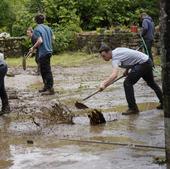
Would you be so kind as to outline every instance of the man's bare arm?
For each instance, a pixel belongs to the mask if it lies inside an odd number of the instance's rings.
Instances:
[[[39,37],[36,42],[33,46],[34,47],[30,48],[30,51],[31,53],[37,48],[42,44],[40,43],[43,43],[42,37]]]
[[[107,87],[112,84],[115,79],[117,78],[119,70],[117,69],[119,68],[114,68],[112,71],[111,75],[102,82],[100,86],[100,89],[103,90]]]

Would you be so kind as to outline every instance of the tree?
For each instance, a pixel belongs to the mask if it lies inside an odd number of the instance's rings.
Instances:
[[[80,31],[80,22],[79,18],[76,13],[77,9],[76,8],[76,2],[73,0],[43,0],[44,6],[44,11],[46,15],[46,19],[48,23],[52,28],[56,38],[56,42],[54,46],[54,51],[58,52],[61,51],[66,50],[69,48],[71,48],[71,46],[73,43],[75,37],[75,33]]]
[[[0,17],[0,27],[3,28],[1,27],[6,27],[8,32],[10,32],[11,35],[12,33],[12,28],[14,23],[16,19],[16,16],[10,3],[10,1],[6,0],[1,0],[0,3],[0,12],[1,10]]]
[[[79,15],[80,16],[81,26],[84,30],[93,30],[97,28],[98,27],[110,27],[116,25],[129,25],[133,22],[139,23],[139,16],[140,12],[146,12],[154,18],[156,22],[158,22],[159,8],[159,2],[158,0],[154,0],[150,1],[146,0],[140,1],[142,0],[78,0],[77,3],[77,15]]]
[[[72,22],[72,23],[79,24],[79,18],[76,13],[76,2],[73,0],[43,0],[44,6],[44,13],[46,14],[46,18],[49,24],[64,24]]]
[[[98,0],[78,0],[77,3],[77,14],[80,18],[80,22],[82,29],[87,30],[92,30],[96,29],[96,27],[100,25],[100,22],[104,19],[101,16],[100,12],[102,12],[100,8],[99,10],[100,5],[100,1]]]
[[[170,11],[169,9],[170,5],[170,1],[168,0],[161,0],[161,35],[162,53],[162,59],[163,67],[162,72],[163,78],[162,76],[163,82],[163,89],[164,103],[164,107],[165,125],[165,143],[166,149],[167,165],[167,169],[170,169],[170,21],[169,23],[170,17]]]
[[[44,12],[44,5],[43,0],[29,0],[26,4],[26,6],[29,12],[34,14],[39,12],[42,13]]]

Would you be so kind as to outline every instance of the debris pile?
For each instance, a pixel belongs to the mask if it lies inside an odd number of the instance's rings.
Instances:
[[[49,104],[47,108],[47,105],[46,107],[42,107],[41,110],[44,117],[43,119],[45,119],[45,118],[49,120],[50,124],[54,124],[55,122],[55,124],[62,123],[73,124],[73,119],[74,115],[71,111],[67,106],[63,104],[58,101],[55,101],[55,103]]]
[[[81,109],[87,109],[88,111],[88,117],[90,120],[90,124],[92,125],[96,125],[106,123],[106,121],[101,111],[100,111],[96,109],[89,109],[89,107],[82,103],[78,102],[76,102],[75,105],[76,108]]]
[[[107,122],[106,121],[101,111],[100,111],[96,109],[93,109],[89,111],[88,116],[90,120],[90,124],[93,125],[103,124]]]

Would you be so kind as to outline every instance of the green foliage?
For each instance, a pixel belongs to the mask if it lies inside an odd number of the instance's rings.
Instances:
[[[76,14],[76,7],[75,9],[76,2],[73,0],[43,0],[44,6],[44,11],[47,17],[46,20],[47,18],[48,23],[52,25],[53,24],[55,23],[60,24],[66,23],[70,22],[70,21],[74,23],[78,23],[79,21],[78,16]]]
[[[43,0],[30,0],[26,3],[27,9],[30,13],[35,13],[39,12],[43,13],[44,11],[44,5]]]
[[[71,47],[74,41],[75,35],[75,33],[80,31],[81,30],[79,24],[79,18],[76,13],[76,2],[72,0],[43,0],[45,9],[45,12],[47,16],[47,20],[53,29],[55,37],[56,37],[54,45],[54,52],[60,52],[68,49],[73,47]]]
[[[26,31],[28,27],[32,26],[33,28],[35,25],[35,24],[32,18],[34,17],[33,15],[28,13],[29,12],[22,12],[22,14],[20,14],[20,16],[17,20],[13,25],[13,36],[24,36],[26,35]]]
[[[159,8],[159,0],[152,0],[150,1],[146,0],[140,1],[142,0],[80,0],[82,1],[78,1],[77,6],[78,14],[80,17],[81,25],[82,29],[87,30],[93,30],[97,28],[98,27],[107,27],[121,25],[129,25],[133,22],[138,23],[139,21],[139,16],[140,12],[146,12],[154,18],[155,22],[158,22]]]
[[[55,42],[53,46],[54,46],[54,52],[60,52],[66,50],[74,50],[75,46],[74,44],[75,40],[76,36],[75,38],[75,33],[80,31],[80,29],[76,24],[72,23],[72,24],[65,25],[64,28],[62,25],[58,25],[54,31],[55,38]]]
[[[6,31],[10,32],[11,34],[12,32],[12,27],[15,21],[16,17],[16,16],[9,0],[1,0],[0,3],[0,12],[1,10],[0,15],[0,27],[2,27],[6,26]]]
[[[22,36],[26,34],[27,28],[31,26],[35,28],[34,16],[39,12],[46,14],[46,22],[54,31],[56,38],[54,46],[55,51],[58,52],[68,49],[74,49],[74,43],[75,33],[84,30],[95,30],[97,29],[100,33],[104,30],[108,28],[113,28],[125,26],[128,27],[135,22],[137,25],[139,22],[139,17],[141,12],[147,12],[154,20],[156,24],[158,23],[159,13],[159,0],[100,0],[1,0],[0,3],[0,30],[10,32],[14,36]]]

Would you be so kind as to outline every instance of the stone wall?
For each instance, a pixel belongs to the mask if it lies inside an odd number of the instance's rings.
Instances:
[[[100,47],[102,43],[106,43],[107,44],[112,48],[123,46],[121,47],[127,47],[131,48],[136,49],[140,46],[141,42],[141,40],[138,34],[132,33],[114,33],[111,35],[102,35],[86,33],[81,33],[83,34],[77,34],[77,38],[75,44],[74,50],[76,51],[77,50],[84,51],[90,53],[96,53]],[[25,39],[24,37],[12,37],[8,38],[0,38],[0,51],[2,51],[4,53],[5,57],[22,56],[23,55],[24,47],[23,43]],[[159,56],[160,52],[160,37],[158,33],[155,36],[154,49],[154,53],[158,54]]]
[[[24,39],[24,37],[11,37],[7,38],[0,38],[0,51],[4,53],[5,57],[18,56],[24,55],[23,54],[22,49],[22,43]]]
[[[112,48],[119,47],[126,47],[134,49],[136,49],[140,46],[141,42],[141,40],[138,34],[134,33],[114,33],[111,35],[106,35],[88,34],[78,34],[77,37],[77,50],[82,50],[91,53],[99,52],[98,51],[102,43],[106,43],[108,45]],[[158,55],[160,52],[160,44],[159,35],[158,32],[155,36],[155,40],[154,44],[156,52]]]

